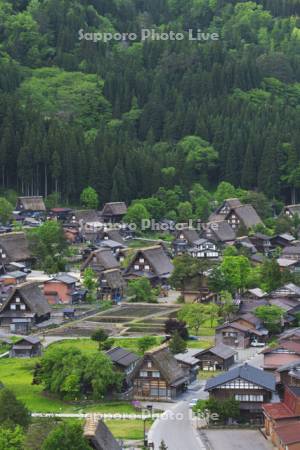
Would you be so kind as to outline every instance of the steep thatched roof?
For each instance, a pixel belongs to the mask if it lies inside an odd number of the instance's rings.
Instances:
[[[163,377],[169,385],[176,385],[180,383],[184,383],[187,377],[187,372],[180,366],[172,353],[167,345],[165,344],[160,346],[149,351],[145,352],[143,359],[139,362],[133,372],[132,377],[134,377],[138,373],[141,366],[145,360],[151,360],[155,366],[161,373]]]
[[[4,258],[5,263],[23,261],[27,260],[31,258],[30,252],[26,235],[22,232],[13,232],[9,233],[0,235],[0,247],[2,251],[6,256],[5,260]]]
[[[125,215],[127,212],[127,207],[125,203],[123,202],[109,202],[111,203],[106,203],[103,208],[102,213],[103,216],[118,216]]]
[[[119,269],[109,269],[111,270],[106,270],[102,272],[102,277],[106,280],[107,284],[107,286],[111,288],[112,289],[116,289],[125,287],[125,282],[122,277],[121,273]]]
[[[100,220],[98,211],[90,209],[84,209],[82,210],[74,210],[72,214],[75,219],[78,223],[84,223],[82,224],[89,222],[99,222],[99,220]]]
[[[183,235],[185,240],[190,244],[192,244],[199,239],[199,236],[195,229],[189,228],[185,228],[177,232],[176,238],[178,239],[181,235]]]
[[[219,220],[219,221],[210,222],[207,224],[208,228],[215,237],[216,240],[222,242],[227,242],[234,241],[236,237],[235,231],[231,228],[227,221],[223,220]],[[206,235],[208,236],[209,232],[210,231],[206,231]]]
[[[156,276],[162,276],[171,274],[174,268],[174,267],[165,251],[162,246],[158,245],[150,247],[143,249],[141,249],[137,252],[136,257],[142,256],[151,264],[152,269]],[[134,261],[130,265],[128,272],[132,267]]]
[[[83,264],[81,268],[81,270],[83,270],[88,267],[91,266],[94,270],[99,271],[100,271],[119,268],[119,264],[118,262],[112,253],[110,249],[104,248],[100,248],[100,249],[93,252],[89,255],[87,259]]]
[[[35,314],[38,316],[43,316],[51,312],[51,309],[47,302],[46,298],[43,294],[37,283],[33,282],[28,282],[21,284],[12,289],[8,297],[1,308],[0,313],[6,309],[6,307],[15,297],[20,296],[27,305],[33,314]]]
[[[42,196],[27,196],[25,197],[19,197],[17,203],[17,208],[21,210],[30,211],[46,211],[46,208]]]
[[[252,205],[243,205],[233,209],[236,215],[237,215],[240,220],[244,225],[247,228],[260,224],[262,224],[262,220],[261,219],[258,215],[256,211],[253,207]]]
[[[92,447],[97,450],[121,450],[121,447],[116,440],[104,422],[100,419],[95,416],[89,416],[86,420],[84,427],[84,436],[89,442]]]

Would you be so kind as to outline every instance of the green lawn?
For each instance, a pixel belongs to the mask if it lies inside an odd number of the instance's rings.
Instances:
[[[143,431],[144,424],[142,420],[107,420],[105,422],[108,427],[114,436],[114,437],[118,439],[129,440],[142,440],[144,436]],[[148,431],[152,422],[148,419],[146,422],[146,430]]]
[[[214,345],[214,341],[212,340],[188,340],[187,343],[188,348],[208,348]]]
[[[201,380],[206,380],[219,375],[223,372],[219,370],[215,370],[217,371],[199,371],[198,374],[198,379]]]
[[[38,385],[32,385],[32,375],[35,363],[39,360],[36,358],[31,359],[5,359],[0,361],[0,381],[14,392],[19,399],[23,401],[30,410],[36,412],[74,412],[81,413],[79,412],[120,413],[127,413],[136,412],[131,404],[124,402],[108,402],[90,403],[85,405],[68,403],[46,395],[43,392],[42,386]]]

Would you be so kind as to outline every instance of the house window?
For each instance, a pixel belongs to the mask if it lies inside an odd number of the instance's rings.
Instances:
[[[235,400],[245,402],[263,402],[263,395],[242,395],[236,394],[235,396]]]
[[[140,268],[141,267],[137,264],[134,265],[134,270],[139,270]]]
[[[24,311],[26,308],[27,307],[23,304],[21,304],[20,307],[20,309]]]
[[[16,297],[15,301],[17,302],[15,303],[20,303],[20,298],[18,297]]]
[[[144,258],[139,258],[139,262],[142,263],[146,262],[145,261]]]
[[[140,371],[140,377],[147,377],[148,376],[148,372],[146,371]]]
[[[147,367],[150,368],[152,367],[152,362],[150,361],[147,362]]]
[[[16,304],[11,304],[10,307],[11,310],[16,310]]]
[[[148,271],[150,270],[150,266],[149,265],[145,265],[144,268],[147,272]]]
[[[158,371],[153,371],[152,373],[152,377],[155,378],[159,378],[160,376],[160,372]]]
[[[124,261],[124,257],[122,256],[120,256],[119,261],[122,262]]]

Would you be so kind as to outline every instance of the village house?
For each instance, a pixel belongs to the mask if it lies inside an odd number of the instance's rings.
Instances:
[[[46,298],[49,304],[68,304],[72,303],[73,294],[76,289],[77,278],[66,273],[61,273],[50,279],[44,282],[43,291]]]
[[[123,279],[120,269],[107,269],[109,270],[102,271],[99,275],[99,284],[100,298],[103,300],[110,300],[114,302],[119,302],[123,297],[126,285],[125,281]]]
[[[271,245],[276,248],[276,247],[280,247],[283,248],[287,246],[292,244],[295,240],[295,237],[288,233],[284,233],[276,235],[272,237],[271,238]]]
[[[19,358],[24,357],[28,358],[41,356],[42,352],[42,346],[41,342],[39,338],[34,336],[29,336],[23,338],[15,343],[12,347],[9,354],[10,357],[17,357]]]
[[[246,320],[248,319],[244,316],[254,315],[248,313],[233,321],[221,325],[216,328],[215,341],[217,345],[221,343],[237,348],[248,348],[253,341],[261,342],[265,342],[268,332],[263,328],[257,327],[257,324],[253,323],[250,319]]]
[[[199,236],[195,229],[189,228],[183,228],[183,229],[176,232],[174,241],[172,243],[172,247],[175,255],[177,256],[186,253],[189,248],[193,247],[195,242],[199,240]]]
[[[132,373],[133,387],[133,395],[134,399],[160,401],[168,401],[176,398],[178,395],[186,390],[189,380],[189,375],[178,363],[166,344],[159,347],[148,351],[147,351],[137,365]]]
[[[262,223],[261,219],[252,205],[246,204],[242,204],[239,199],[235,198],[225,200],[221,206],[209,217],[209,222],[215,221],[226,220],[234,231],[237,231],[241,227],[248,229]]]
[[[277,262],[282,272],[286,270],[287,270],[292,273],[300,273],[300,260],[296,260],[288,258],[282,257],[281,257],[277,259]]]
[[[271,441],[274,446],[280,450],[300,450],[300,387],[286,386],[285,389],[283,401],[276,403],[269,403],[263,404],[264,424],[264,431],[266,435]]]
[[[224,220],[209,222],[205,225],[204,233],[203,231],[202,236],[214,242],[222,244],[232,244],[235,240],[236,236],[235,232],[228,223],[228,222]]]
[[[280,343],[286,341],[290,341],[299,342],[300,344],[300,327],[295,328],[284,331],[283,334],[282,332],[278,339]]]
[[[121,250],[124,250],[125,246],[119,242],[108,239],[103,240],[99,241],[99,245],[100,247],[109,248],[114,255],[115,256],[117,257]]]
[[[110,359],[115,367],[124,375],[123,389],[126,390],[132,385],[131,375],[133,371],[140,359],[140,356],[128,350],[121,347],[115,347],[105,352]]]
[[[235,198],[230,198],[232,199],[226,199],[209,217],[208,221],[211,222],[225,220],[226,216],[234,209],[238,207],[242,206],[242,204],[239,199]]]
[[[30,252],[27,238],[25,232],[13,232],[9,233],[0,235],[0,265],[5,266],[12,262],[17,262],[24,263],[27,267],[32,261],[32,257]]]
[[[220,343],[213,347],[203,350],[199,352],[195,356],[198,360],[200,370],[207,371],[213,371],[220,370],[224,371],[229,369],[235,362],[235,358],[237,354],[235,350],[230,347],[223,344],[224,343]]]
[[[11,271],[13,272],[9,272],[2,274],[4,275],[0,275],[0,285],[5,291],[7,287],[10,287],[16,285],[21,284],[25,282],[27,277],[27,274],[21,271]]]
[[[290,363],[284,365],[278,368],[276,372],[277,374],[280,378],[280,384],[283,386],[292,386],[299,387],[300,389],[300,356],[298,359]]]
[[[243,366],[239,366],[210,379],[206,381],[205,391],[209,392],[209,396],[221,401],[226,399],[233,398],[240,402],[240,408],[241,416],[253,421],[262,419],[262,407],[263,403],[270,402],[275,391],[275,377],[271,374],[246,363]]]
[[[62,222],[66,222],[71,220],[73,213],[72,209],[71,208],[55,207],[50,210],[50,217],[53,219],[55,219]]]
[[[96,415],[91,414],[87,417],[85,422],[83,434],[89,445],[92,449],[99,450],[122,450],[123,446],[118,443],[107,426],[102,419],[101,419]]]
[[[194,258],[199,258],[218,259],[220,254],[218,249],[215,243],[206,239],[202,238],[199,239],[193,243],[193,247],[192,247],[188,249],[188,253]]]
[[[263,350],[262,353],[264,357],[263,366],[264,370],[275,371],[284,365],[292,363],[300,359],[300,343],[295,342],[291,341],[286,341],[279,344],[274,347]]]
[[[244,299],[257,301],[267,297],[268,294],[266,292],[259,288],[253,288],[251,289],[247,289],[243,294],[242,298],[244,301]]]
[[[272,249],[272,245],[271,243],[270,236],[268,236],[262,233],[258,232],[251,236],[250,235],[250,240],[253,244],[259,253],[260,252],[269,255]]]
[[[20,197],[17,199],[16,210],[17,211],[22,215],[30,215],[33,213],[41,213],[46,211],[46,209],[43,198],[42,196],[26,196],[24,197]]]
[[[248,236],[243,236],[236,238],[236,239],[234,244],[237,249],[242,249],[246,251],[248,255],[252,255],[251,256],[257,253],[257,249]]]
[[[125,272],[125,278],[128,280],[136,279],[142,277],[147,277],[153,286],[160,284],[166,284],[174,268],[164,248],[160,245],[156,245],[148,248],[138,250]]]
[[[196,356],[199,352],[199,349],[187,349],[185,352],[176,354],[174,356],[176,360],[182,369],[183,368],[189,375],[189,383],[190,383],[194,382],[197,378],[198,373],[199,369],[199,361]]]
[[[300,287],[296,285],[293,283],[288,283],[278,288],[270,293],[269,296],[273,298],[300,298]]]
[[[300,261],[300,245],[291,245],[283,248],[281,256],[286,259],[292,259],[290,260]]]
[[[185,303],[204,302],[214,302],[218,300],[218,295],[214,292],[210,290],[209,285],[209,275],[208,270],[204,272],[200,272],[192,277],[191,277],[184,281],[184,284],[181,290],[181,295],[183,298]]]
[[[82,272],[88,267],[92,268],[95,272],[100,273],[106,270],[119,269],[119,263],[114,256],[111,251],[107,248],[101,248],[91,252],[81,267]]]
[[[282,212],[283,215],[284,213],[287,217],[292,218],[293,216],[297,214],[300,218],[300,204],[292,204],[294,205],[289,205],[285,206]]]
[[[124,216],[126,215],[127,211],[127,207],[125,203],[123,202],[111,202],[105,204],[100,214],[104,222],[115,223],[121,222]]]
[[[11,290],[6,300],[0,310],[0,326],[9,328],[12,333],[19,334],[27,334],[33,326],[49,319],[51,314],[51,310],[45,297],[36,283],[32,282],[28,282],[15,287]]]
[[[125,246],[125,241],[122,236],[119,230],[115,229],[111,229],[107,230],[103,230],[99,232],[99,238],[101,241],[110,240],[116,242]]]

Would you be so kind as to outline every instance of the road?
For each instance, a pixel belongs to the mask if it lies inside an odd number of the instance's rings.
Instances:
[[[206,448],[202,443],[199,435],[193,426],[191,418],[191,410],[190,410],[187,402],[181,401],[173,407],[165,412],[160,418],[155,421],[148,434],[148,442],[154,444],[154,450],[158,450],[163,439],[168,449],[175,450],[181,450],[185,449],[192,450],[205,450]]]
[[[193,399],[208,399],[208,394],[203,390],[206,382],[202,381],[203,382],[194,382],[187,391],[181,397],[179,402],[173,404],[169,404],[167,409],[163,408],[165,411],[154,423],[149,432],[148,437],[148,441],[154,444],[154,449],[158,450],[162,440],[166,443],[167,447],[172,450],[180,450],[184,449],[193,450],[205,450],[205,447],[202,442],[199,435],[194,426],[194,420],[192,415],[192,411],[189,407],[189,402]],[[153,407],[157,408],[159,406],[154,403]]]
[[[270,442],[265,439],[261,433],[257,430],[250,430],[244,429],[242,430],[205,430],[202,432],[204,436],[207,440],[203,440],[205,441],[209,450],[272,450],[273,448]]]

